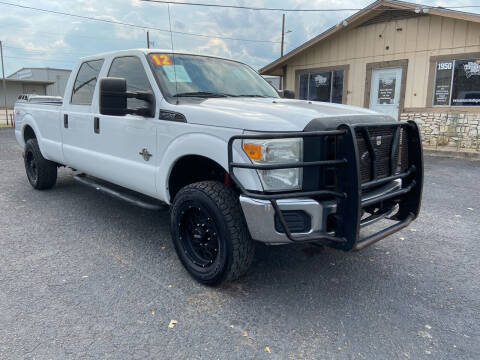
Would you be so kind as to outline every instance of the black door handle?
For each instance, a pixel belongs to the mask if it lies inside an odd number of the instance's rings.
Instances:
[[[94,117],[94,133],[98,133],[97,134],[100,132],[99,117]]]
[[[64,114],[64,128],[68,128],[68,114]]]

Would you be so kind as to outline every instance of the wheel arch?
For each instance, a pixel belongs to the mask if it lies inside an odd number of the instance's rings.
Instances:
[[[28,114],[23,117],[21,125],[21,138],[17,139],[23,141],[23,148],[25,145],[27,140],[35,138],[39,143],[40,149],[43,150],[41,142],[42,136],[39,130],[33,117],[29,114]]]
[[[190,154],[186,155],[183,155],[174,162],[168,177],[168,191],[169,199],[173,200],[178,191],[185,186],[196,182],[210,180],[219,181],[224,183],[228,181],[227,170],[217,162],[206,156],[195,154]]]
[[[189,133],[178,137],[169,144],[162,156],[162,160],[158,165],[156,181],[159,198],[169,204],[172,202],[175,191],[170,192],[171,175],[175,165],[182,164],[181,160],[191,156],[198,156],[201,160],[206,162],[217,169],[221,168],[224,174],[228,174],[228,139],[237,132],[222,133],[220,130],[218,135],[207,134],[203,133]],[[261,188],[259,178],[253,170],[237,169],[235,174],[246,188],[257,190]],[[237,142],[238,148],[234,145],[233,152],[233,160],[240,162],[249,161],[247,156],[241,149],[241,145]],[[196,181],[213,180],[210,178],[197,178]]]
[[[31,125],[27,124],[23,127],[23,134],[22,136],[25,143],[30,139],[34,138],[35,140],[37,137],[35,131]]]

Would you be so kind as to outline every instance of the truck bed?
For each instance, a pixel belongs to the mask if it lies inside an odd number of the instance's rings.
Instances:
[[[34,130],[36,134],[41,136],[42,140],[39,145],[43,155],[46,159],[61,163],[63,160],[63,156],[61,144],[61,117],[63,101],[62,97],[44,96],[30,96],[28,99],[18,99],[14,106],[16,137],[20,144],[24,146],[24,142],[22,130],[26,124],[30,125]]]

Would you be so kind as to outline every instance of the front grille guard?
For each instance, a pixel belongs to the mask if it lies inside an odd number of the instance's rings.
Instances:
[[[269,200],[284,229],[286,237],[293,242],[318,242],[345,250],[360,250],[407,226],[418,216],[420,208],[423,184],[423,157],[420,134],[417,124],[413,121],[403,122],[349,125],[345,124],[338,126],[337,130],[304,132],[291,132],[245,135],[237,135],[230,138],[228,144],[228,167],[230,177],[242,194],[255,199]],[[319,137],[336,136],[336,159],[305,162],[265,164],[239,163],[233,162],[233,144],[236,140],[253,139],[261,140],[269,139]],[[235,168],[259,170],[268,170],[326,166],[334,168],[337,173],[337,184],[335,190],[324,190],[280,192],[251,191],[246,189],[236,177],[234,173]],[[309,197],[324,197],[327,196],[337,199],[336,225],[333,234],[325,232],[318,232],[307,235],[293,235],[290,230],[277,202],[281,199]],[[384,178],[378,178],[376,173],[375,156],[374,148],[368,132],[371,127],[392,127],[394,136],[390,153],[390,162],[392,173],[395,169],[395,157],[399,142],[400,128],[404,128],[408,136],[408,167],[406,171]],[[360,239],[360,231],[362,208],[380,203],[387,200],[398,200],[399,209],[395,216],[396,223],[382,230]],[[361,184],[358,148],[355,134],[358,129],[363,133],[372,161],[372,179]],[[376,186],[381,185],[397,179],[402,179],[402,188],[374,198],[362,201],[362,192]]]

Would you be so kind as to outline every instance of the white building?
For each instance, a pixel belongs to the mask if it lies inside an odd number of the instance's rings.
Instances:
[[[47,68],[22,68],[9,76],[8,75],[8,79],[14,79],[28,81],[39,81],[49,83],[46,87],[46,95],[55,96],[63,96],[66,85],[71,72],[72,70],[45,67]]]
[[[47,89],[53,85],[53,82],[47,81],[30,80],[24,79],[6,78],[5,80],[6,96],[7,108],[12,108],[15,102],[20,94],[28,94],[47,95]],[[3,82],[0,76],[0,108],[4,108],[5,98],[3,90]]]

